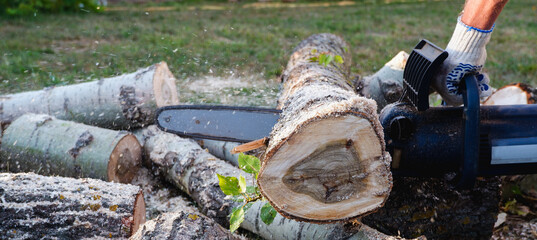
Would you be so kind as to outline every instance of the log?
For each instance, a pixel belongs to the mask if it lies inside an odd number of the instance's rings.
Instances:
[[[78,179],[59,177],[47,177],[29,173],[14,174],[10,173],[0,173],[0,231],[3,237],[10,239],[66,239],[127,237],[137,230],[139,225],[145,222],[145,204],[140,188],[132,185],[113,183],[92,179]]]
[[[281,116],[270,135],[270,141],[266,150],[258,179],[258,185],[262,193],[276,210],[284,216],[304,221],[321,222],[344,221],[364,215],[382,207],[388,196],[392,185],[390,167],[391,158],[385,150],[384,138],[374,101],[357,95],[347,80],[351,60],[347,45],[341,38],[330,34],[321,34],[312,36],[300,43],[291,57],[282,77],[283,87],[278,103],[282,111]],[[325,52],[343,57],[343,65],[333,62],[326,66],[309,60],[317,54]]]
[[[204,139],[199,141],[199,144],[204,148],[208,150],[211,154],[220,159],[225,159],[235,166],[239,166],[238,161],[239,154],[232,154],[231,151],[236,147],[241,145],[243,143],[234,142],[230,142],[215,140],[210,140]]]
[[[130,183],[141,165],[141,147],[135,136],[127,132],[110,130],[56,119],[47,115],[25,114],[16,120],[5,130],[0,149],[0,168],[13,172],[28,172],[32,171],[44,175],[58,175],[68,177],[87,177],[123,183]]]
[[[484,101],[483,105],[504,105],[527,104],[535,104],[537,101],[537,89],[534,88],[527,84],[521,83],[514,83],[505,86],[497,90],[490,96]]]
[[[246,239],[237,235],[233,234],[228,230],[224,228],[212,219],[205,216],[196,209],[190,206],[186,201],[182,200],[173,212],[164,213],[140,226],[138,231],[129,240],[154,239],[227,239],[231,240],[238,239]]]
[[[220,189],[216,173],[226,176],[238,176],[242,173],[247,179],[247,183],[251,182],[250,175],[242,172],[228,162],[218,159],[204,150],[193,140],[182,138],[172,134],[161,131],[155,126],[151,126],[143,130],[144,148],[153,164],[155,169],[171,183],[186,192],[201,209],[202,214],[214,219],[223,226],[228,226],[228,216],[233,208],[242,204],[229,200]],[[320,225],[314,223],[300,222],[285,218],[278,214],[271,225],[265,225],[259,217],[261,208],[266,202],[256,202],[247,212],[241,227],[256,234],[265,239],[389,239],[390,237],[362,224],[352,224],[336,223]]]
[[[105,128],[120,129],[128,129],[153,123],[156,109],[163,106],[178,104],[178,100],[175,80],[166,63],[162,62],[129,74],[83,83],[59,87],[47,88],[43,90],[0,96],[0,124],[9,124],[18,117],[26,113],[35,113],[51,115],[64,120],[69,120]]]
[[[381,69],[374,74],[363,78],[355,84],[358,94],[365,97],[373,99],[377,103],[378,111],[382,110],[387,105],[399,100],[403,92],[403,73],[409,54],[403,51],[401,51],[381,68]]]

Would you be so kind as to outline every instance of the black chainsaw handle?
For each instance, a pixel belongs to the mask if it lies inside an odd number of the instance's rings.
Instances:
[[[464,107],[463,114],[464,126],[463,131],[464,135],[463,156],[463,161],[461,165],[459,182],[457,184],[459,188],[468,189],[473,187],[478,173],[479,143],[480,104],[478,87],[475,75],[469,74],[464,77],[461,82]]]

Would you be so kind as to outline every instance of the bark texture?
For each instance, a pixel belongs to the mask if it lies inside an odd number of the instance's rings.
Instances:
[[[140,188],[136,186],[116,183],[111,183],[93,179],[76,179],[60,177],[47,177],[29,173],[14,174],[8,173],[0,173],[0,223],[0,231],[3,237],[11,239],[66,239],[127,237],[137,230],[138,226],[145,221],[145,204]]]
[[[128,129],[153,123],[156,109],[163,106],[178,104],[178,100],[175,79],[169,70],[165,61],[129,74],[83,83],[59,87],[47,88],[43,90],[0,96],[0,124],[8,124],[25,113],[35,113],[51,115],[64,120],[69,120],[106,128],[119,129]]]
[[[252,182],[248,175],[229,163],[216,158],[204,150],[195,142],[189,139],[184,139],[172,134],[160,131],[156,126],[152,126],[143,130],[144,148],[154,165],[154,169],[164,176],[167,180],[188,193],[201,209],[202,213],[214,219],[223,226],[228,226],[228,216],[233,208],[241,203],[234,202],[227,198],[221,191],[216,173],[226,176],[238,176],[242,174],[246,177],[248,186]],[[265,202],[256,202],[247,212],[241,227],[267,239],[384,239],[390,237],[364,225],[359,225],[336,223],[322,225],[297,221],[285,218],[278,214],[272,224],[267,226],[260,220],[260,210]]]
[[[403,73],[409,54],[403,51],[401,51],[381,68],[378,72],[370,76],[365,77],[355,84],[358,93],[362,96],[373,99],[377,103],[378,111],[382,110],[388,104],[398,101],[403,92]]]
[[[0,168],[13,172],[33,172],[44,175],[58,175],[68,177],[88,177],[117,182],[130,183],[141,165],[141,147],[135,136],[123,131],[114,131],[56,119],[47,115],[25,114],[12,123],[5,131],[0,148]]]
[[[281,215],[300,220],[316,222],[326,222],[347,220],[369,213],[382,206],[389,194],[391,187],[390,156],[385,150],[384,138],[374,101],[357,95],[348,81],[349,68],[351,60],[347,44],[339,37],[329,34],[318,34],[310,37],[299,44],[292,55],[282,77],[283,87],[278,106],[283,110],[280,119],[273,129],[258,179],[258,184],[263,194]],[[334,60],[327,66],[311,61],[311,57],[320,57],[319,54],[338,55],[343,58],[343,64],[337,64]]]
[[[194,240],[201,239],[220,239],[225,240],[246,239],[234,234],[224,228],[212,219],[207,217],[200,213],[197,209],[190,207],[186,201],[181,201],[181,205],[176,207],[175,211],[161,214],[156,218],[147,222],[139,227],[139,229],[129,240],[152,239],[178,239],[176,240],[190,239]]]

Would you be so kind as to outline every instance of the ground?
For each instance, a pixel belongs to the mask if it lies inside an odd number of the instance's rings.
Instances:
[[[237,3],[222,1],[142,1],[131,3],[112,1],[106,11],[98,14],[81,12],[52,15],[37,13],[33,16],[12,18],[0,16],[0,94],[40,89],[44,87],[67,84],[123,74],[165,60],[177,79],[181,103],[193,103],[274,106],[279,90],[279,77],[294,46],[301,40],[314,33],[329,32],[340,35],[349,42],[353,60],[352,73],[364,76],[374,72],[401,50],[409,51],[424,37],[442,47],[446,45],[456,22],[456,17],[465,1],[381,0],[341,1],[337,2],[301,1],[288,5],[277,1],[266,3],[254,1],[241,1]],[[537,42],[537,2],[530,0],[509,1],[497,24],[488,48],[487,70],[495,88],[513,82],[523,82],[537,87],[537,56],[534,49]],[[496,229],[494,238],[537,238],[536,211],[535,201],[521,201],[521,194],[507,197],[502,204],[506,212],[511,212],[505,206],[513,199],[519,199],[518,206],[526,206],[531,211],[524,217],[515,211],[507,215],[506,221]]]

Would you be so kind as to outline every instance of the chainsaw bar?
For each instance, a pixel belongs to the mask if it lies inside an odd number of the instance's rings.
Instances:
[[[158,109],[156,122],[160,129],[184,137],[200,138],[218,140],[240,142],[248,142],[267,137],[270,133],[273,127],[278,121],[281,111],[277,109],[245,107],[209,105],[178,105],[165,107]]]

